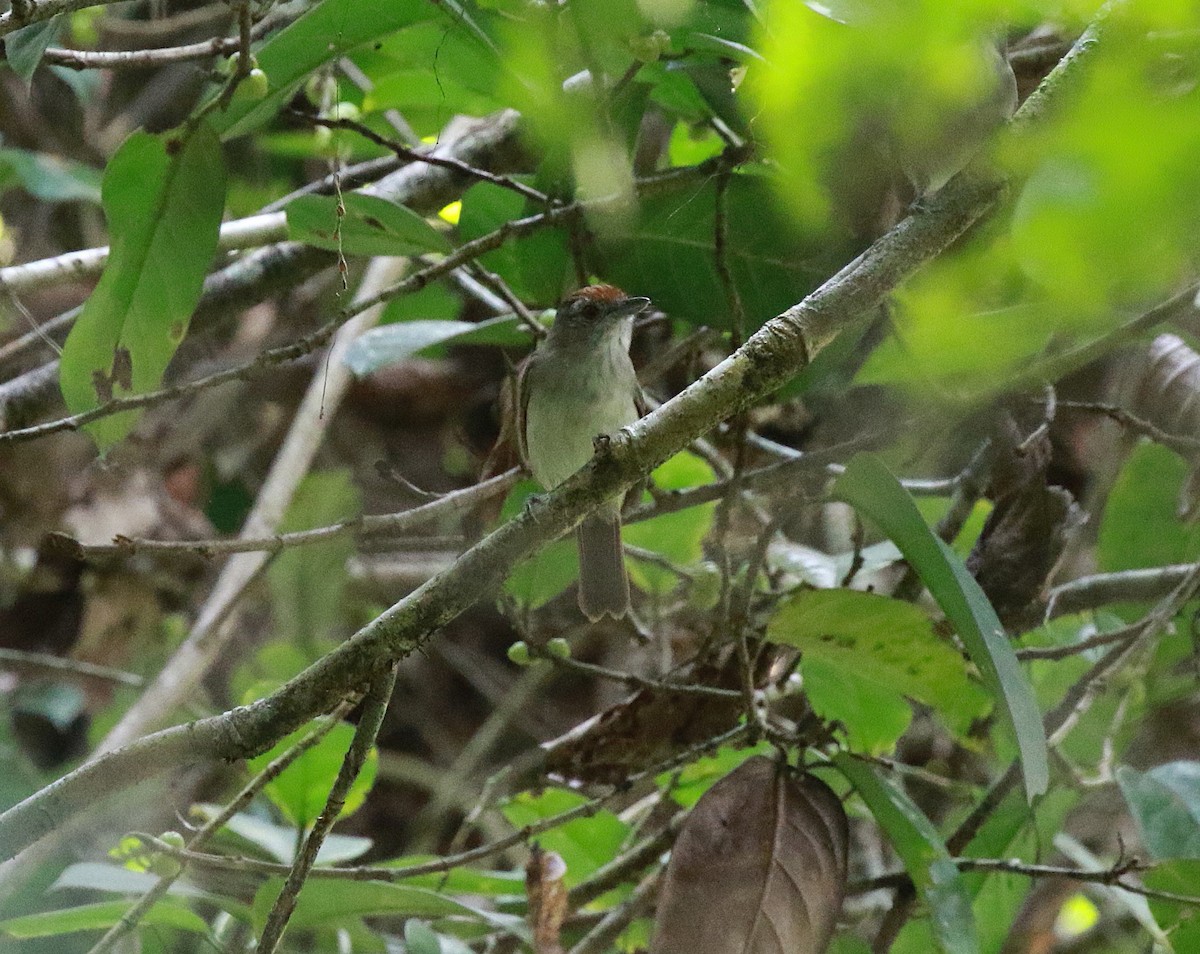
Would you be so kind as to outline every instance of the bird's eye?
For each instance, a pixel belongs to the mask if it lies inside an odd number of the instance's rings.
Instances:
[[[599,306],[594,302],[585,300],[580,307],[580,313],[582,317],[589,320],[593,320],[599,315]]]

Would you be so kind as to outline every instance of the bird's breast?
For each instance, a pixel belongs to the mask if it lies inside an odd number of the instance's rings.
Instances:
[[[548,362],[531,369],[528,400],[525,411],[525,434],[528,463],[535,479],[547,489],[559,485],[590,460],[594,453],[593,442],[596,435],[611,435],[636,421],[639,417],[634,398],[637,381],[626,356],[623,367],[611,367],[608,362]]]

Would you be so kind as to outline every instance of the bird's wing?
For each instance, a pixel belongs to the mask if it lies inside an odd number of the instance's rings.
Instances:
[[[511,418],[515,431],[515,445],[522,465],[528,472],[529,466],[526,433],[526,422],[530,391],[528,376],[535,357],[531,355],[520,364],[512,385],[512,405],[513,411]]]

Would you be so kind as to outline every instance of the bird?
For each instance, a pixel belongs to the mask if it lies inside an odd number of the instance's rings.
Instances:
[[[595,439],[601,435],[610,436],[641,418],[646,409],[629,352],[634,317],[651,304],[649,298],[631,296],[611,284],[595,284],[574,291],[560,303],[552,326],[533,354],[524,362],[516,380],[516,431],[518,455],[535,480],[547,489],[555,488],[584,466],[593,456]],[[581,522],[576,531],[580,568],[578,605],[589,621],[595,622],[606,616],[621,618],[629,611],[629,587],[621,543],[621,498],[609,499]]]
[[[1017,107],[1018,93],[1015,75],[1007,58],[1002,37],[988,36],[968,44],[969,61],[974,68],[974,75],[962,82],[973,91],[959,102],[945,102],[922,122],[915,119],[933,105],[933,94],[915,76],[913,84],[894,93],[895,124],[891,140],[892,156],[911,185],[917,199],[933,194],[965,166],[1013,115]]]

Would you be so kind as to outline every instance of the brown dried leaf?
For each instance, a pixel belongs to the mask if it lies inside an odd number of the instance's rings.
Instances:
[[[562,778],[589,782],[618,784],[639,771],[663,762],[680,751],[714,737],[734,727],[745,707],[740,697],[723,698],[653,687],[640,689],[626,700],[602,712],[564,736],[547,744],[546,772]],[[687,676],[688,684],[730,689],[738,688],[738,661],[734,653],[721,664],[700,663]]]
[[[1160,334],[1151,342],[1144,359],[1145,364],[1132,407],[1133,412],[1167,434],[1195,436],[1200,434],[1200,356],[1179,337],[1172,334]]]
[[[795,776],[766,757],[756,755],[713,786],[693,808],[674,847],[663,885],[650,954],[822,954],[830,941],[843,900],[847,875],[848,823],[839,799],[826,784],[810,775]]]
[[[1133,401],[1133,413],[1158,430],[1155,439],[1189,461],[1191,472],[1181,491],[1178,509],[1181,517],[1194,520],[1200,513],[1200,447],[1196,444],[1200,433],[1200,355],[1175,334],[1160,334],[1152,341],[1143,360],[1144,368],[1140,373]]]
[[[1046,583],[1063,552],[1070,532],[1079,524],[1078,510],[1071,495],[1064,489],[1047,484],[1047,474],[1053,451],[1048,433],[1044,431],[1026,441],[1010,417],[995,439],[996,453],[989,492],[995,504],[966,563],[1006,627],[1017,628],[1034,623],[1040,614],[1038,607]]]
[[[563,879],[566,872],[566,865],[561,856],[554,852],[545,852],[535,845],[526,866],[526,886],[528,905],[528,919],[533,935],[533,947],[535,954],[561,954],[560,930],[567,911],[568,894]]]

